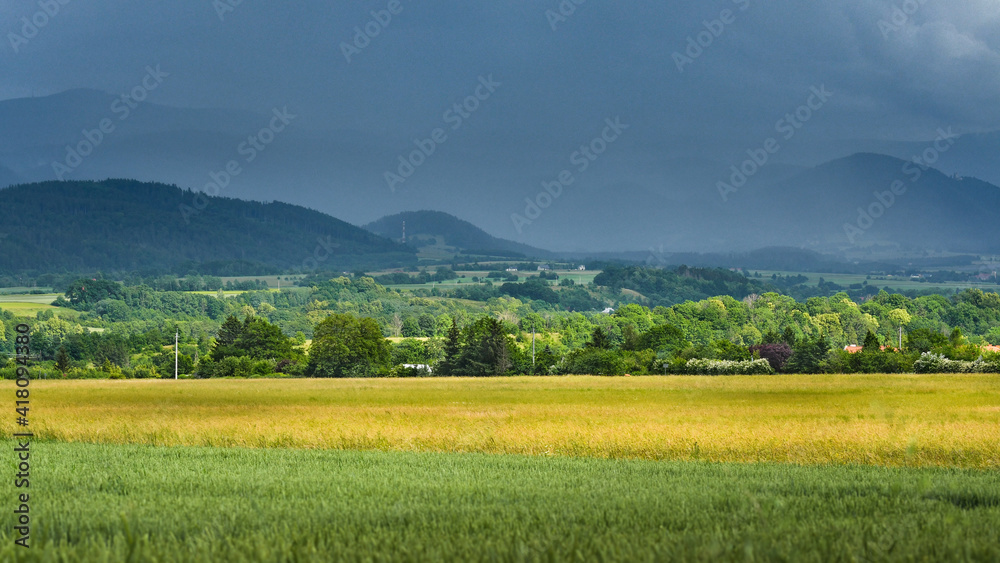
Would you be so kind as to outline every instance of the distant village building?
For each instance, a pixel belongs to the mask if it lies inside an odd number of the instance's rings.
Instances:
[[[551,267],[547,264],[542,264],[537,267],[538,272],[539,271],[550,271]]]
[[[586,267],[585,265],[581,265],[579,266],[578,266],[577,270],[582,271],[586,271]]]
[[[609,308],[604,309],[602,312],[602,314],[609,315],[614,313],[615,311],[615,309],[609,307]]]
[[[516,268],[508,268],[507,267],[506,272],[518,272],[518,269]]]
[[[865,348],[863,346],[853,345],[845,346],[844,350],[850,354],[854,354],[862,352]],[[896,347],[880,346],[880,350],[884,351],[891,350],[895,352],[899,351]]]

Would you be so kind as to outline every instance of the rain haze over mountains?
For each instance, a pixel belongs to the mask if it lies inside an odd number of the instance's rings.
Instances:
[[[732,0],[628,3],[567,0],[473,2],[386,0],[347,3],[178,0],[171,2],[49,2],[0,2],[0,185],[58,179],[134,178],[217,192],[225,197],[300,204],[359,226],[404,211],[432,210],[450,213],[503,239],[554,251],[728,252],[771,246],[795,246],[851,257],[943,251],[997,253],[1000,166],[1000,5],[995,1],[878,0],[822,2]]]

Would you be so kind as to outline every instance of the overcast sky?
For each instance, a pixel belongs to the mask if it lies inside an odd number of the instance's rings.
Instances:
[[[888,141],[929,141],[943,128],[962,134],[1000,130],[1000,0],[855,0],[812,2],[793,0],[634,1],[546,0],[472,2],[452,0],[373,0],[345,2],[232,0],[0,0],[0,99],[52,94],[80,87],[120,94],[139,86],[150,65],[170,74],[149,98],[159,105],[247,110],[264,115],[283,106],[296,115],[295,129],[317,129],[360,152],[342,151],[341,161],[357,160],[356,170],[338,164],[337,173],[301,171],[295,195],[249,190],[233,195],[298,202],[360,224],[394,211],[429,208],[454,212],[501,236],[557,247],[563,224],[551,221],[552,233],[519,229],[513,214],[564,166],[572,149],[601,134],[606,119],[616,118],[630,127],[611,155],[573,187],[582,190],[654,189],[665,182],[656,166],[669,157],[696,157],[726,164],[708,169],[719,175],[775,134],[780,121],[799,110],[808,120],[773,160],[810,166]],[[382,175],[419,140],[454,125],[446,111],[465,100],[476,110],[462,117],[459,134],[449,129],[449,144],[403,191],[390,191]],[[573,205],[609,205],[596,196],[559,204],[568,215]],[[151,178],[198,186],[205,172],[196,166],[195,177]],[[717,198],[714,179],[696,187]],[[291,178],[291,169],[275,171],[275,178]]]
[[[406,138],[437,125],[444,108],[472,93],[480,75],[492,75],[503,87],[476,120],[477,130],[538,138],[584,132],[608,115],[620,115],[642,125],[641,137],[651,142],[677,143],[690,137],[722,143],[765,136],[779,117],[806,101],[810,86],[824,85],[836,94],[810,131],[827,138],[923,139],[945,123],[966,132],[998,129],[1000,110],[1000,3],[995,0],[921,1],[856,0],[823,2],[736,0],[653,2],[582,2],[565,20],[553,18],[561,3],[555,0],[469,2],[398,0],[402,8],[370,43],[348,63],[342,49],[387,1],[266,3],[248,0],[219,16],[220,3],[209,0],[71,1],[44,25],[24,44],[9,34],[22,35],[23,17],[33,18],[40,9],[36,2],[3,0],[0,4],[0,28],[8,38],[0,52],[0,99],[47,94],[81,86],[117,93],[134,87],[148,64],[159,64],[172,76],[155,101],[179,106],[230,107],[266,111],[277,104],[297,108],[312,124]],[[732,12],[720,35],[679,71],[675,56],[726,9]],[[914,14],[893,20],[893,6]]]

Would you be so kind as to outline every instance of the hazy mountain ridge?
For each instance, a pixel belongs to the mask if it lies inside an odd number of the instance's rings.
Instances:
[[[535,256],[539,248],[586,254],[606,252],[746,252],[757,248],[789,245],[853,257],[876,248],[883,254],[922,247],[956,252],[991,252],[996,238],[988,217],[995,186],[930,170],[913,183],[902,170],[907,161],[886,157],[855,155],[807,168],[775,160],[764,166],[726,200],[720,198],[716,183],[729,180],[732,162],[670,155],[668,150],[638,143],[640,132],[610,149],[528,225],[511,222],[514,214],[525,215],[525,197],[532,198],[568,163],[573,144],[538,142],[507,136],[486,147],[474,140],[448,141],[394,194],[386,187],[382,174],[412,145],[350,132],[316,130],[296,120],[229,186],[225,195],[247,200],[283,200],[360,224],[407,209],[434,209],[462,218],[508,242],[501,244],[485,240],[486,247]],[[268,123],[269,116],[225,110],[175,108],[146,102],[104,139],[102,146],[67,175],[67,179],[125,177],[201,188],[237,154],[239,143]],[[54,179],[52,163],[64,159],[67,145],[81,141],[82,129],[93,129],[103,117],[116,117],[109,110],[117,96],[91,90],[75,90],[52,96],[0,101],[0,127],[9,134],[0,139],[0,184]],[[938,160],[944,168],[980,169],[989,180],[1000,133],[960,137]],[[909,188],[871,227],[850,237],[844,228],[858,222],[858,210],[875,204],[874,192],[886,190],[899,179]],[[860,142],[856,146],[882,148],[890,154],[918,154],[927,144]],[[393,225],[380,232],[398,240],[401,225]],[[469,251],[479,244],[458,244]]]
[[[995,220],[995,210],[1000,209],[1000,187],[973,178],[957,179],[932,168],[924,169],[911,162],[883,155],[861,153],[821,165],[783,181],[763,187],[747,207],[774,229],[770,236],[775,241],[796,241],[819,248],[852,252],[874,245],[895,245],[902,249],[946,250],[956,252],[993,252],[1000,248],[1000,227]]]

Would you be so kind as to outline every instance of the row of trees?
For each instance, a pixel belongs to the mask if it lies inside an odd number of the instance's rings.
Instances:
[[[799,302],[776,293],[750,294],[740,300],[727,296],[685,302],[671,307],[626,304],[612,314],[567,312],[526,294],[521,298],[498,296],[479,302],[430,298],[386,288],[365,275],[328,279],[310,287],[280,292],[251,291],[232,298],[158,291],[146,286],[130,286],[98,279],[74,281],[60,302],[68,308],[57,316],[46,310],[32,320],[34,351],[39,359],[74,369],[100,369],[106,362],[125,370],[142,366],[172,375],[174,333],[180,333],[180,366],[205,378],[233,374],[347,376],[373,376],[399,373],[399,364],[433,365],[435,373],[476,375],[574,373],[682,373],[690,359],[742,362],[764,357],[777,371],[910,372],[922,353],[931,352],[956,361],[974,362],[981,353],[978,343],[1000,343],[1000,296],[971,289],[946,299],[943,295],[914,298],[883,292],[859,304],[842,294]],[[0,312],[0,351],[11,355],[13,328],[19,321],[11,313]],[[322,334],[328,322],[342,325],[333,335],[358,334],[353,343],[332,345],[337,340]],[[535,289],[563,294],[569,287],[553,288],[540,281],[513,285],[528,293]],[[842,350],[846,344],[865,344],[863,354],[848,354]],[[698,283],[731,282],[727,273]],[[315,340],[308,356],[300,345],[310,336]],[[401,342],[383,341],[388,335],[412,338]],[[534,332],[536,352],[532,363],[530,342]]]

